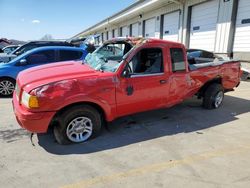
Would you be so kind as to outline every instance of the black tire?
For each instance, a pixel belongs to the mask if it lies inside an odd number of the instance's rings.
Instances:
[[[203,100],[203,107],[207,109],[215,109],[220,107],[223,101],[224,95],[224,90],[221,84],[215,83],[207,87],[207,88],[204,93]],[[221,102],[218,103],[217,98],[216,98],[219,94],[222,98],[221,97]]]
[[[12,97],[15,87],[16,82],[15,81],[14,79],[8,78],[0,78],[0,97]],[[8,86],[8,85],[11,86],[7,91],[6,88],[2,88],[5,86],[3,85]],[[9,85],[10,83],[12,85]],[[9,84],[7,84],[8,82]]]
[[[58,121],[59,123],[58,125],[54,126],[54,135],[56,140],[59,144],[63,144],[78,143],[86,141],[99,135],[101,131],[102,125],[102,117],[100,113],[94,108],[88,105],[79,105],[68,109],[59,115]],[[71,140],[70,139],[67,135],[67,129],[69,125],[70,127],[70,122],[74,121],[74,119],[81,118],[85,117],[91,120],[92,126],[92,132],[91,134],[86,140],[82,141],[77,141],[75,142]]]

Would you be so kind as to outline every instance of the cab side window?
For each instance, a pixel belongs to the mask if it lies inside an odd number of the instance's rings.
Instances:
[[[172,65],[172,72],[185,72],[186,70],[185,62],[184,57],[183,49],[181,48],[170,48],[171,59]]]
[[[39,52],[29,55],[26,59],[27,59],[27,63],[30,64],[43,64],[48,63],[55,62],[55,54],[54,50],[48,50]]]
[[[157,48],[150,48],[148,49],[143,49],[136,54],[129,63],[129,68],[131,73],[134,74],[147,74],[162,73],[163,71],[163,61],[162,50]]]

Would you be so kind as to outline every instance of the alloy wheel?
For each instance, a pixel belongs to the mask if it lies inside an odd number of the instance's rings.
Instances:
[[[0,95],[7,96],[11,95],[14,91],[15,87],[15,85],[13,84],[14,83],[8,80],[3,80],[1,81],[0,82]]]
[[[68,125],[66,131],[67,136],[70,141],[75,142],[82,142],[86,140],[92,135],[93,125],[92,120],[87,117],[75,117]]]

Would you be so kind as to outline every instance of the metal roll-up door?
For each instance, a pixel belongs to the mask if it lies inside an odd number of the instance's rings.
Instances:
[[[118,37],[118,29],[115,29],[114,32],[114,36],[115,38]]]
[[[139,35],[139,24],[138,23],[134,23],[133,25],[132,23],[132,37],[138,37]]]
[[[128,30],[127,26],[123,26],[125,27],[122,27],[122,35],[120,36],[124,37],[128,37]]]
[[[155,36],[155,18],[150,18],[152,19],[145,20],[145,37],[149,37],[154,38]]]
[[[163,18],[163,33],[162,35],[164,40],[174,41],[176,42],[178,41],[179,31],[179,22],[180,12],[178,11],[174,11],[176,12],[169,13],[164,15]]]
[[[107,39],[107,33],[105,31],[103,34],[103,41],[102,42],[106,41]]]
[[[250,0],[239,0],[237,15],[236,22],[235,34],[234,43],[234,47],[233,51],[236,52],[250,52]]]
[[[191,19],[190,36],[190,40],[189,47],[191,48],[195,48],[202,49],[210,51],[214,51],[215,46],[216,34],[216,30],[218,13],[219,5],[219,1],[215,0],[193,6],[192,8]]]
[[[112,30],[108,32],[108,39],[112,39],[113,38],[112,31]]]

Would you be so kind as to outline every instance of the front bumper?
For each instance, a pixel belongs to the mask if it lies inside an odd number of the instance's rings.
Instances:
[[[17,100],[17,97],[15,93],[13,95],[13,102],[12,100],[13,108],[14,112],[17,120],[20,126],[26,129],[31,132],[38,133],[43,133],[47,132],[49,125],[52,119],[56,112],[30,112],[21,105],[19,103]]]

